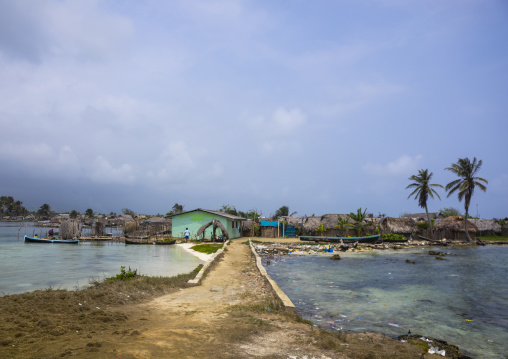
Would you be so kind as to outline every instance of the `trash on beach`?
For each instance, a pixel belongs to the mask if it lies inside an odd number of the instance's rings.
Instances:
[[[437,354],[443,356],[445,356],[445,350],[439,350],[439,348],[437,347],[433,347],[431,344],[430,347],[428,351],[429,354]]]

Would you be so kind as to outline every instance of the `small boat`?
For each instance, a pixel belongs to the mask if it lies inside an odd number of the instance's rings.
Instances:
[[[154,244],[159,245],[172,245],[176,243],[176,239],[172,240],[162,241],[155,241]]]
[[[80,240],[74,239],[71,240],[53,239],[46,238],[30,237],[26,235],[24,237],[25,242],[36,243],[53,243],[72,244],[78,244]]]
[[[327,242],[334,242],[338,243],[342,240],[345,243],[353,243],[357,242],[362,243],[373,243],[379,240],[380,235],[376,235],[360,237],[345,237],[337,235],[337,237],[332,237],[310,236],[300,236],[300,240],[304,241]]]
[[[132,244],[141,245],[152,244],[154,243],[150,241],[138,240],[131,240],[125,239],[125,244]]]
[[[359,237],[347,237],[339,236],[337,237],[345,243],[356,243],[354,242],[363,243],[374,243],[378,241],[380,236],[379,234],[375,235]]]

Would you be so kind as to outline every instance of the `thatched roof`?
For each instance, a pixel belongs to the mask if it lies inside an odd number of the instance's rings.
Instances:
[[[170,219],[168,220],[164,217],[160,217],[154,216],[149,218],[146,220],[152,223],[156,223],[169,222],[172,220]]]
[[[476,225],[478,230],[481,231],[492,231],[492,232],[500,234],[502,226],[500,225],[496,219],[476,219],[474,220],[470,220]]]
[[[452,216],[439,220],[435,222],[435,228],[439,230],[446,230],[460,232],[464,232],[464,226],[465,222],[464,217],[460,216]],[[475,233],[479,230],[472,220],[468,220],[468,231]]]
[[[254,221],[251,219],[249,219],[241,222],[241,226],[243,230],[248,230],[252,229],[253,225],[254,225]]]
[[[131,215],[127,215],[123,214],[117,217],[117,219],[119,219],[123,221],[124,223],[135,222],[135,221]]]
[[[418,222],[425,221],[427,221],[427,214],[425,213],[415,213],[409,214],[405,213],[407,214],[402,215],[402,218],[410,218],[414,219]],[[430,219],[437,218],[444,218],[441,214],[440,212],[429,212],[429,215]]]
[[[419,231],[418,230],[417,222],[412,218],[403,217],[401,218],[385,217],[380,220],[380,224],[381,230],[385,233],[405,234],[415,232]]]

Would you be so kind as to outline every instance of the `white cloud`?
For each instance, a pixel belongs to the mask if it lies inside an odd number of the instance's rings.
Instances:
[[[409,175],[417,170],[419,161],[424,157],[422,155],[418,155],[414,157],[414,158],[408,155],[403,155],[396,160],[385,164],[373,164],[369,163],[363,166],[363,170],[368,173],[373,175],[380,176],[390,176]]]
[[[128,164],[122,164],[119,168],[114,168],[104,157],[99,155],[92,164],[92,168],[90,169],[89,176],[92,180],[99,183],[126,184],[130,184],[134,183],[135,179],[132,166]]]
[[[286,137],[291,135],[304,125],[306,122],[306,116],[302,110],[298,108],[287,109],[281,105],[280,107],[276,108],[269,118],[259,115],[252,118],[249,122],[250,127],[259,135],[266,137]]]
[[[180,141],[169,144],[160,154],[158,163],[161,169],[157,173],[158,180],[178,180],[187,175],[196,167],[195,161],[193,160],[185,142]]]

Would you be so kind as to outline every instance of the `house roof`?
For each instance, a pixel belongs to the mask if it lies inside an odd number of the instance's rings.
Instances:
[[[172,216],[173,217],[180,215],[194,212],[199,211],[208,213],[227,218],[232,220],[245,221],[246,219],[242,217],[237,216],[222,212],[218,211],[209,210],[198,208],[197,209],[189,211],[179,213]]]

